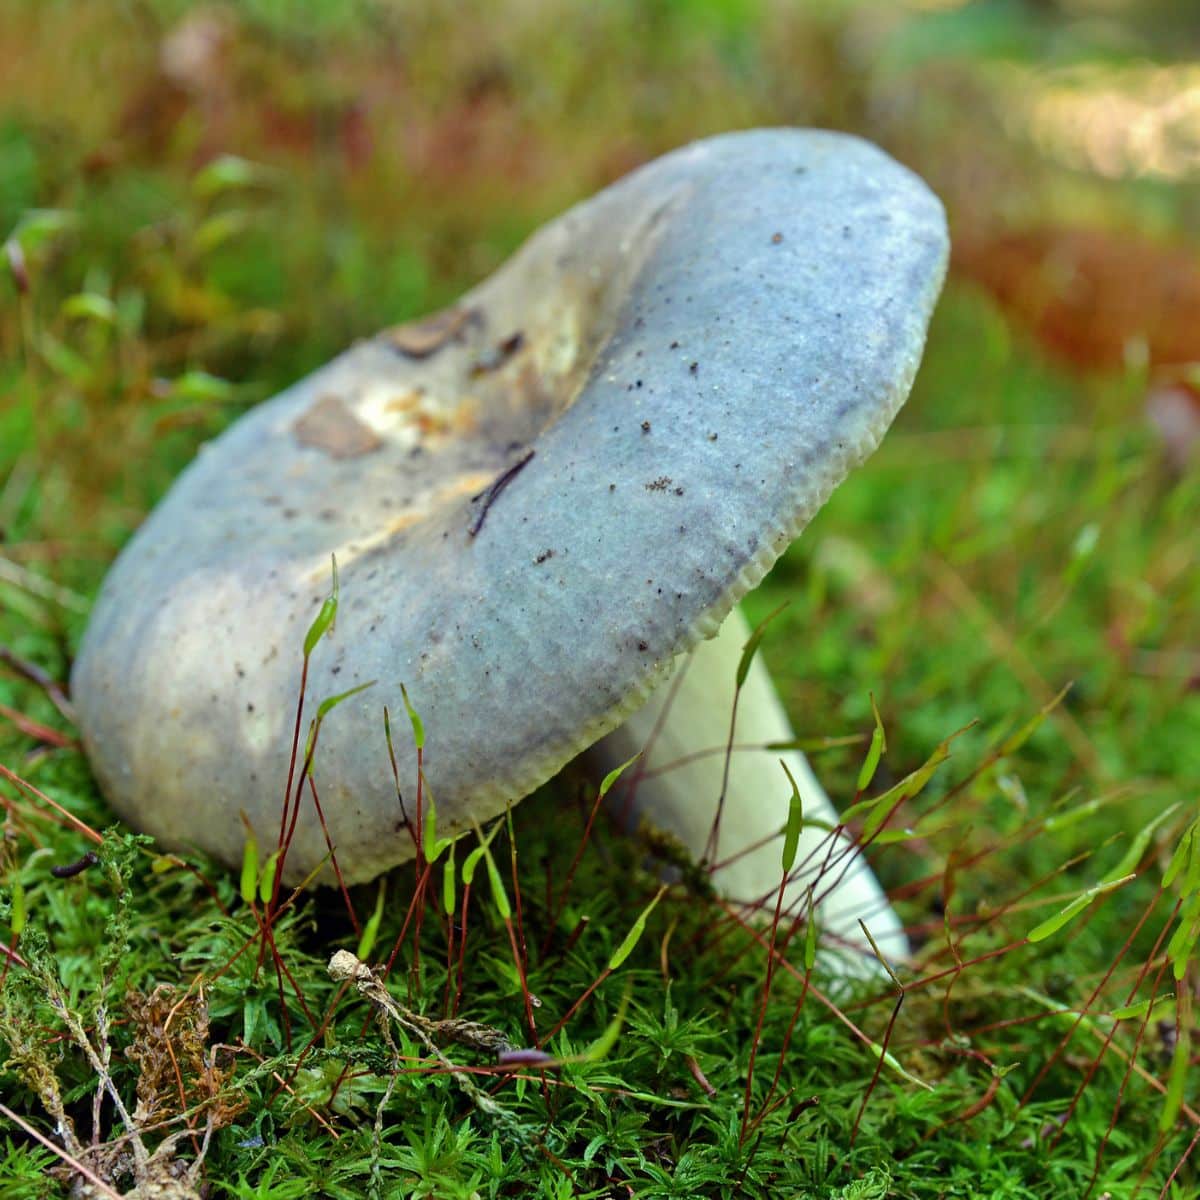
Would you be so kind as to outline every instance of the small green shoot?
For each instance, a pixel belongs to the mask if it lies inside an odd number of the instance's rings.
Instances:
[[[1174,1127],[1183,1104],[1184,1092],[1190,1071],[1193,1034],[1192,1012],[1193,1008],[1192,991],[1189,987],[1179,990],[1176,1001],[1176,1039],[1167,1080],[1163,1106],[1158,1120],[1158,1129],[1161,1134],[1166,1134]]]
[[[234,210],[217,213],[197,226],[192,235],[192,245],[197,252],[202,255],[211,253],[250,230],[254,224],[254,214]]]
[[[1120,878],[1102,881],[1075,898],[1056,914],[1034,927],[1027,935],[1028,942],[1036,943],[1042,941],[1059,931],[1094,902],[1098,897],[1122,887],[1137,877],[1131,874]]]
[[[426,863],[433,864],[454,841],[454,837],[438,838],[436,808],[432,791],[422,772],[422,779],[424,790],[424,816],[423,847]]]
[[[235,386],[229,381],[206,371],[192,370],[183,373],[169,383],[168,397],[172,400],[191,405],[208,405],[227,404],[234,400],[236,393]]]
[[[1176,981],[1181,981],[1186,971],[1189,959],[1200,935],[1200,893],[1193,891],[1184,901],[1179,918],[1179,922],[1167,946],[1166,953],[1172,965],[1172,971]]]
[[[231,154],[222,154],[205,164],[193,177],[191,187],[194,194],[200,199],[209,199],[230,191],[262,186],[270,180],[272,174],[268,168],[250,160]]]
[[[1070,802],[1064,801],[1062,810],[1051,814],[1043,823],[1043,832],[1059,832],[1087,821],[1113,802],[1114,796],[1098,796],[1077,804],[1072,797],[1067,797]]]
[[[593,1062],[600,1062],[608,1056],[617,1043],[624,1025],[632,994],[633,987],[631,979],[626,984],[614,1016],[608,1023],[600,1037],[593,1041],[581,1057],[580,1061]]]
[[[794,865],[803,824],[803,801],[797,784],[785,761],[780,759],[780,764],[792,788],[792,793],[789,803],[789,810],[784,832],[784,838],[781,858],[784,877],[791,873]]]
[[[1125,1020],[1141,1020],[1162,1004],[1172,1001],[1175,993],[1162,993],[1152,998],[1148,998],[1139,1002],[1115,1008],[1109,1014],[1111,1018],[1118,1021]]]
[[[1120,861],[1108,875],[1105,880],[1119,879],[1134,873],[1141,861],[1155,832],[1179,810],[1180,804],[1176,803],[1169,806],[1142,827],[1131,843]]]
[[[79,223],[79,215],[73,211],[61,209],[40,208],[27,210],[20,218],[7,239],[21,247],[25,255],[32,255],[61,236],[77,228]]]
[[[936,771],[950,756],[950,747],[953,741],[964,733],[971,725],[958,730],[940,743],[921,766],[877,797],[861,800],[843,812],[842,817],[843,823],[862,816],[862,841],[870,841],[890,815],[894,807],[903,800],[910,801],[922,792]]]
[[[110,327],[117,323],[118,316],[116,307],[108,297],[96,293],[84,292],[67,297],[59,307],[63,316],[69,319],[87,321]]]
[[[412,728],[415,748],[419,751],[424,749],[425,742],[425,735],[423,723],[421,718],[411,702],[405,685],[401,683],[401,692],[403,700]]]
[[[372,680],[326,698],[319,704],[315,718],[311,721],[305,745],[304,759],[310,773],[313,769],[314,749],[321,725],[328,714],[339,705],[354,696],[374,686],[376,681]]]
[[[619,969],[636,947],[644,931],[648,917],[669,888],[664,883],[659,889],[647,906],[639,914],[633,924],[620,944],[610,957],[607,964],[607,972],[612,973]]]
[[[873,694],[870,694],[870,703],[874,719],[874,725],[868,750],[857,777],[856,788],[858,793],[864,792],[873,780],[883,753],[886,753],[886,737],[881,717]]]
[[[1200,843],[1200,818],[1196,818],[1188,826],[1181,836],[1173,852],[1163,876],[1163,888],[1170,888],[1186,866],[1188,873],[1182,888],[1182,894],[1186,895],[1194,891],[1196,887],[1195,879],[1198,857],[1197,848]]]
[[[457,904],[456,869],[455,857],[457,842],[456,840],[450,843],[447,860],[443,867],[443,889],[442,894],[443,910],[447,917],[453,917],[455,913]]]
[[[1039,711],[1002,742],[998,752],[1000,757],[1007,757],[1017,752],[1037,730],[1054,710],[1058,708],[1074,684],[1067,683]]]
[[[259,880],[259,898],[265,904],[269,904],[273,896],[276,880],[276,875],[280,854],[280,850],[275,850],[269,855],[264,864]]]
[[[331,568],[332,580],[330,593],[323,603],[306,634],[303,645],[304,656],[306,660],[310,657],[319,642],[333,626],[336,620],[339,601],[339,580],[336,556],[331,554]]]
[[[869,1041],[868,1045],[873,1053],[878,1056],[882,1063],[898,1076],[928,1092],[932,1092],[936,1090],[934,1086],[909,1072],[891,1052],[877,1042]]]
[[[361,961],[368,962],[378,937],[379,930],[384,913],[384,905],[386,893],[386,875],[380,880],[375,904],[372,913],[364,924],[362,933],[354,955]]]
[[[498,821],[493,824],[491,831],[485,837],[477,824],[474,827],[480,844],[467,855],[464,861],[462,871],[462,879],[464,886],[468,887],[472,885],[475,872],[479,862],[489,851],[490,845],[502,827],[502,823]]]
[[[768,627],[788,606],[788,601],[779,605],[756,625],[744,646],[737,667],[735,676],[736,688],[740,691],[747,679],[751,664]]]
[[[239,893],[243,901],[249,907],[254,905],[256,896],[255,886],[258,879],[259,867],[259,849],[257,840],[243,812],[242,817],[247,829],[247,835],[244,843],[242,863],[240,875]]]
[[[495,908],[503,921],[508,922],[512,916],[512,909],[497,865],[489,849],[485,845],[484,850],[484,856]]]
[[[642,751],[639,751],[628,759],[607,773],[602,780],[598,792],[599,799],[605,797],[627,769],[641,757]]]
[[[13,944],[19,939],[25,928],[27,917],[27,901],[25,889],[20,877],[14,874],[11,886],[9,922]]]
[[[497,821],[489,835],[485,838],[479,826],[475,823],[475,831],[480,843],[468,856],[464,863],[463,872],[464,885],[470,886],[478,863],[481,857],[485,863],[490,883],[494,906],[502,920],[507,923],[511,920],[512,910],[500,873],[490,848],[491,842],[504,823]]]

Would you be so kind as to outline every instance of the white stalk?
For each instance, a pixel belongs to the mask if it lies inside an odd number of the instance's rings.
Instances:
[[[785,762],[802,795],[804,819],[797,855],[783,892],[784,918],[804,913],[810,884],[818,901],[817,921],[827,962],[836,953],[840,969],[851,974],[871,969],[875,957],[857,922],[862,918],[882,951],[891,958],[908,953],[902,925],[852,836],[838,826],[839,816],[801,751],[766,751],[763,744],[792,741],[795,735],[760,655],[756,655],[738,697],[732,748],[725,774],[738,664],[751,631],[740,609],[734,609],[716,636],[697,647],[642,709],[588,752],[604,771],[646,750],[609,796],[612,809],[634,825],[642,818],[677,837],[696,861],[712,861],[712,883],[724,897],[771,917],[782,876],[782,833],[788,817],[791,787],[779,761]],[[710,842],[719,804],[721,809],[714,850]]]

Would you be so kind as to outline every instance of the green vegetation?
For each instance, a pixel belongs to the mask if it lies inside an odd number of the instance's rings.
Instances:
[[[980,289],[952,276],[912,400],[878,454],[841,489],[748,605],[753,622],[787,601],[762,643],[819,773],[841,803],[884,794],[954,739],[923,790],[909,787],[869,853],[919,946],[894,983],[850,987],[813,971],[806,929],[783,936],[765,1007],[767,930],[748,929],[677,884],[647,913],[660,885],[641,847],[597,822],[559,907],[597,784],[570,772],[515,809],[463,886],[472,844],[442,849],[424,887],[412,867],[350,893],[361,934],[334,890],[298,897],[261,933],[272,890],[267,846],[239,877],[201,859],[169,856],[112,823],[76,745],[62,682],[107,562],[207,436],[359,335],[438,306],[497,264],[539,222],[641,160],[695,135],[756,123],[819,123],[863,130],[921,169],[947,197],[957,233],[998,213],[1073,214],[1168,236],[1200,211],[1197,187],[1162,175],[1109,183],[1044,158],[999,120],[1014,54],[1119,62],[1156,50],[1117,23],[1070,22],[1037,5],[1054,38],[1026,38],[1022,5],[983,3],[918,17],[889,4],[774,6],[752,0],[544,7],[519,3],[414,6],[254,3],[213,11],[175,2],[1,3],[7,26],[0,57],[0,367],[0,940],[0,1197],[70,1193],[59,1147],[121,1193],[139,1178],[166,1183],[201,1157],[212,1197],[896,1197],[1195,1196],[1200,1097],[1190,1076],[1200,900],[1200,574],[1196,538],[1200,469],[1176,469],[1144,418],[1145,370],[1086,372],[1056,363]],[[164,74],[162,41],[188,13],[216,48]],[[330,977],[334,949],[382,963],[398,945],[389,980]],[[532,1048],[531,1020],[552,1067],[532,1056],[497,1069],[497,1043]],[[875,726],[872,693],[887,737],[878,766],[863,772]],[[67,879],[49,873],[90,850],[99,860]]]

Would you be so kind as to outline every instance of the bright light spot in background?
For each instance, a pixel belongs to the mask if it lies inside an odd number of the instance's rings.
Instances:
[[[1200,174],[1200,64],[1168,66],[1083,66],[1048,72],[1025,67],[1005,67],[1002,91],[1008,109],[1007,120],[1013,135],[1030,137],[1040,151],[1069,165],[1110,178],[1145,176],[1173,180]]]

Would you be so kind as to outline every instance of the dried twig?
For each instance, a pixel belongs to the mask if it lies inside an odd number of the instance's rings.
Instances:
[[[432,1057],[449,1073],[478,1108],[492,1117],[510,1119],[506,1111],[478,1088],[469,1074],[455,1067],[438,1046],[437,1040],[454,1042],[497,1054],[513,1049],[499,1031],[489,1026],[457,1019],[433,1020],[402,1005],[393,998],[374,971],[349,951],[338,950],[328,964],[329,975],[336,981],[351,981],[358,992],[371,1003],[379,1015],[385,1035],[391,1044],[388,1018],[418,1040]]]

